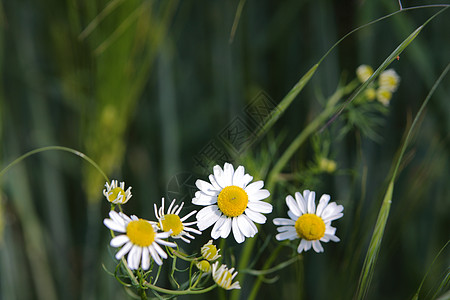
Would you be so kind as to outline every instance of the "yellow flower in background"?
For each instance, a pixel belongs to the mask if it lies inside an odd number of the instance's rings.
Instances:
[[[342,217],[343,205],[337,205],[335,202],[329,203],[331,195],[323,194],[316,209],[315,200],[315,192],[306,190],[302,194],[298,192],[295,193],[295,199],[290,194],[286,198],[286,203],[289,208],[288,214],[289,218],[274,218],[273,223],[280,226],[276,229],[279,233],[275,236],[278,241],[289,239],[289,240],[300,239],[300,243],[297,249],[298,253],[309,250],[313,248],[315,252],[319,253],[324,251],[321,242],[328,242],[331,240],[338,243],[341,240],[335,235],[336,229],[330,225],[332,221]]]
[[[319,166],[320,170],[329,173],[333,173],[336,169],[336,162],[332,160],[330,160],[326,158],[321,158],[319,164]]]
[[[112,180],[110,185],[107,181],[105,185],[106,189],[102,190],[104,195],[108,201],[114,204],[125,204],[132,196],[131,191],[131,187],[129,187],[125,192],[125,183],[121,181],[120,185],[119,185],[117,180]]]
[[[212,265],[212,276],[214,281],[221,287],[227,290],[235,289],[239,289],[241,288],[238,281],[232,283],[232,281],[236,276],[239,272],[234,272],[234,268],[228,269],[226,265],[222,265],[218,267],[219,262],[217,262]]]
[[[356,70],[357,77],[362,83],[368,80],[373,73],[373,68],[368,65],[360,65]]]
[[[379,77],[379,88],[385,90],[392,92],[394,92],[397,90],[400,80],[400,78],[394,69],[389,69],[382,72]]]
[[[379,88],[377,91],[377,100],[385,106],[388,106],[392,97],[392,93],[390,90],[383,88]]]
[[[368,88],[365,90],[365,94],[368,100],[371,101],[375,100],[376,98],[376,90],[372,87],[373,88]]]

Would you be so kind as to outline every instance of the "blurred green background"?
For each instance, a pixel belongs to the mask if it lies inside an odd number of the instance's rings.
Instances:
[[[132,186],[133,197],[125,207],[126,213],[154,219],[153,206],[162,197],[185,199],[187,209],[195,209],[190,202],[193,182],[198,178],[207,179],[207,169],[200,168],[195,158],[239,116],[243,124],[251,123],[245,110],[263,96],[276,105],[336,41],[351,30],[398,9],[398,1],[245,1],[235,34],[231,34],[239,1],[33,0],[7,1],[0,1],[0,74],[1,162],[4,167],[25,152],[48,145],[72,147],[91,157],[109,176]],[[127,296],[122,286],[103,270],[102,263],[111,270],[114,266],[107,229],[101,224],[109,209],[102,195],[104,180],[93,167],[74,155],[65,152],[49,151],[28,158],[3,175],[0,204],[0,299],[122,299]],[[367,247],[386,186],[386,179],[403,135],[434,82],[448,63],[450,50],[450,18],[447,10],[431,22],[392,66],[401,77],[400,87],[393,97],[384,123],[376,129],[381,138],[376,143],[355,130],[341,139],[324,135],[322,139],[330,143],[329,157],[336,161],[339,170],[332,174],[316,174],[307,178],[310,185],[302,177],[271,192],[275,208],[261,237],[274,239],[273,217],[286,217],[285,195],[296,190],[311,189],[332,195],[332,200],[345,206],[344,217],[335,224],[341,242],[324,244],[325,254],[309,252],[304,257],[304,276],[299,284],[295,267],[277,273],[278,281],[261,286],[266,299],[301,297],[308,299],[350,299],[354,293]],[[412,297],[435,256],[449,238],[450,118],[449,81],[448,75],[431,99],[395,188],[392,208],[368,299],[407,299]],[[429,8],[402,13],[359,31],[342,42],[321,65],[311,81],[263,140],[249,145],[248,155],[235,157],[235,167],[241,162],[256,179],[264,179],[267,172],[258,167],[272,165],[294,137],[321,111],[320,100],[331,95],[343,77],[351,81],[359,64],[380,65],[396,46],[437,10]],[[431,270],[421,295],[422,299],[431,299],[448,270],[450,253],[447,248]],[[292,159],[287,171],[299,172],[315,159],[310,139]],[[209,230],[185,249],[196,252],[208,238]],[[432,4],[428,1],[405,1],[404,6]],[[228,246],[238,255],[240,247],[228,240]],[[243,285],[242,300],[250,288]]]

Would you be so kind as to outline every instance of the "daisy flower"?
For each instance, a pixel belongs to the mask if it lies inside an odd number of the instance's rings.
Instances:
[[[115,255],[116,259],[121,259],[124,255],[128,253],[127,258],[127,262],[130,269],[137,270],[140,264],[145,271],[150,268],[150,255],[158,265],[162,265],[162,258],[167,258],[167,255],[159,244],[171,247],[176,247],[175,243],[170,242],[163,240],[170,236],[170,232],[157,233],[157,226],[146,220],[137,218],[134,214],[130,217],[121,212],[110,211],[109,215],[110,219],[105,218],[103,222],[108,229],[125,234],[118,235],[113,238],[109,244],[113,247],[122,247]]]
[[[102,190],[104,195],[108,201],[114,204],[125,204],[132,196],[131,191],[131,187],[129,187],[125,192],[125,183],[121,182],[119,187],[117,180],[112,180],[110,185],[107,181],[105,185],[106,189]]]
[[[175,202],[175,198],[171,203],[166,213],[164,213],[164,198],[162,198],[162,206],[158,209],[156,204],[154,204],[155,215],[159,222],[159,227],[162,231],[167,232],[171,231],[170,236],[175,239],[182,239],[185,243],[190,243],[190,240],[186,238],[194,239],[195,237],[188,232],[199,234],[202,232],[193,228],[188,227],[188,226],[196,224],[196,221],[184,223],[184,221],[197,212],[195,209],[180,219],[179,214],[185,202],[182,202],[180,206],[176,205],[174,206]]]
[[[220,250],[221,249],[217,249],[215,245],[212,244],[212,240],[209,240],[208,243],[207,243],[201,247],[201,253],[203,257],[204,258],[209,261],[214,261],[218,259],[221,255],[218,254]]]
[[[212,266],[212,276],[214,281],[221,287],[227,290],[235,289],[239,289],[241,288],[238,281],[232,283],[232,281],[238,273],[237,271],[233,273],[234,269],[235,268],[228,269],[225,264],[218,267],[219,262],[215,262]]]
[[[232,230],[236,242],[241,243],[248,237],[253,237],[258,231],[254,223],[262,224],[266,222],[266,218],[263,214],[272,212],[272,205],[266,202],[260,201],[270,196],[269,190],[263,189],[264,181],[257,181],[249,184],[254,178],[248,174],[245,174],[244,167],[240,165],[235,171],[231,164],[225,163],[223,170],[218,164],[213,169],[213,174],[209,175],[210,183],[202,180],[197,180],[196,185],[199,189],[192,200],[193,204],[205,206],[196,215],[198,228],[202,231],[213,225],[211,233],[211,237],[215,239],[221,237],[226,239]]]
[[[286,203],[289,208],[288,215],[291,219],[283,218],[275,218],[272,222],[276,225],[281,225],[277,229],[279,233],[275,236],[278,241],[289,239],[290,240],[301,239],[297,252],[307,251],[312,247],[318,253],[325,251],[320,242],[327,242],[331,240],[338,243],[341,240],[335,235],[336,229],[330,225],[332,221],[342,217],[343,205],[338,205],[334,202],[330,203],[330,195],[325,194],[321,196],[317,209],[315,203],[315,192],[306,190],[302,194],[298,192],[295,193],[295,200],[290,194],[286,198]]]

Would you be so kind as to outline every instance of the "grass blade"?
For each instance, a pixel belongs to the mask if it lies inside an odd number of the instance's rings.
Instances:
[[[400,154],[397,159],[393,173],[380,210],[364,262],[359,281],[355,297],[357,299],[364,299],[368,292],[374,269],[380,248],[392,200],[395,179],[402,159],[406,149],[408,146],[416,126],[429,100],[437,87],[450,69],[450,65],[449,63],[433,86],[419,110],[415,117],[404,142],[401,148]]]

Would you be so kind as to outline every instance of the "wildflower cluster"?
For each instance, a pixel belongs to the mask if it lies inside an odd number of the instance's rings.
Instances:
[[[262,180],[252,182],[254,177],[246,173],[243,166],[239,166],[235,169],[230,163],[225,163],[224,167],[217,165],[213,168],[213,173],[208,177],[209,182],[199,179],[195,183],[198,190],[192,200],[193,204],[203,206],[199,211],[193,210],[185,214],[181,214],[185,202],[178,204],[173,199],[166,211],[164,197],[159,208],[154,204],[155,220],[146,220],[133,215],[129,216],[124,213],[121,206],[131,198],[131,187],[125,190],[125,183],[115,180],[105,184],[104,195],[111,204],[109,215],[102,223],[111,230],[112,239],[109,244],[115,248],[121,248],[116,252],[115,257],[126,271],[122,276],[130,278],[132,283],[141,293],[148,289],[152,289],[154,293],[159,292],[176,295],[206,292],[217,286],[227,290],[240,289],[240,283],[234,280],[238,273],[234,268],[230,268],[220,262],[222,256],[213,241],[219,238],[226,239],[231,233],[236,243],[241,244],[248,238],[254,237],[258,232],[257,224],[264,224],[267,220],[266,214],[272,213],[273,205],[266,201],[271,193],[265,188]],[[330,203],[330,195],[322,195],[316,210],[315,193],[306,189],[303,194],[295,193],[295,199],[291,196],[286,197],[289,219],[275,218],[272,223],[279,226],[276,240],[291,240],[300,239],[298,254],[313,248],[317,252],[325,251],[320,242],[339,241],[335,228],[331,226],[331,222],[343,216],[343,207],[334,202]],[[161,288],[155,285],[156,281],[152,276],[152,270],[156,263],[159,269],[170,256],[173,260],[173,273],[182,269],[176,267],[176,260],[180,259],[190,263],[189,281],[182,285],[188,288],[172,290]],[[200,248],[200,254],[189,255],[180,250],[179,242],[190,243],[197,235],[201,235],[211,226],[211,239]],[[204,287],[210,278],[214,283],[210,287]],[[187,221],[195,215],[196,220]],[[193,272],[193,266],[197,271]]]
[[[382,72],[379,77],[377,82],[371,83],[365,91],[364,97],[369,101],[373,101],[375,99],[385,106],[388,106],[393,94],[397,89],[400,82],[400,78],[394,69],[389,69]],[[369,79],[373,74],[373,70],[371,66],[367,65],[360,65],[356,71],[357,77],[362,84]]]

